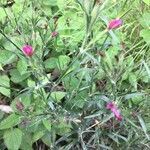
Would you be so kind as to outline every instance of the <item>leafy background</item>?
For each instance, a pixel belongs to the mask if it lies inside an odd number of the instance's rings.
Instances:
[[[149,112],[150,104],[149,100],[150,92],[150,15],[150,0],[93,0],[89,1],[85,0],[45,0],[41,1],[37,0],[7,0],[1,0],[0,5],[0,49],[1,53],[0,58],[0,104],[9,106],[14,110],[8,114],[2,111],[0,113],[0,149],[20,150],[45,149],[87,150],[96,149],[125,149],[150,149],[149,136],[150,127]],[[121,111],[124,121],[118,122],[114,117],[106,108],[106,103],[110,101],[115,101]],[[118,17],[123,20],[123,26],[116,30],[106,31],[108,21]],[[30,59],[24,56],[21,50],[24,44],[30,44],[34,49],[34,55]],[[57,37],[51,37],[54,31],[58,32]]]

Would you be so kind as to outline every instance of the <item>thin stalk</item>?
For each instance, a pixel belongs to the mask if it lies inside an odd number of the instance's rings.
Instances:
[[[20,48],[11,40],[9,39],[11,38],[9,38],[4,34],[2,30],[0,30],[0,34],[1,34],[12,44],[19,50],[22,51],[21,48]]]
[[[100,49],[101,50],[103,50],[105,44],[109,36],[109,34],[107,34],[106,38],[105,38],[103,43]]]

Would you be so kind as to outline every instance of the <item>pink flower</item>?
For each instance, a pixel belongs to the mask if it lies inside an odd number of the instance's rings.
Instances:
[[[26,46],[23,46],[22,50],[25,55],[29,57],[31,57],[32,56],[34,51],[32,47],[33,46],[28,45],[24,45]]]
[[[114,114],[116,119],[119,121],[123,120],[122,119],[122,117],[119,110],[116,105],[112,102],[108,102],[106,106],[107,109],[111,110],[113,114]]]
[[[56,37],[58,34],[59,33],[55,31],[54,30],[51,34],[52,37]]]
[[[109,30],[119,28],[123,23],[124,22],[120,19],[113,19],[115,20],[111,20],[108,25],[108,28]]]

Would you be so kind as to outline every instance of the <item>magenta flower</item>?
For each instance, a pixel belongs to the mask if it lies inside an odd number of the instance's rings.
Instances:
[[[116,105],[112,102],[108,102],[106,106],[107,109],[111,110],[114,115],[115,115],[115,117],[118,121],[122,121],[122,115],[121,115],[119,110]]]
[[[28,45],[24,45],[26,46],[23,46],[22,50],[25,55],[29,57],[31,57],[32,56],[34,51],[32,47],[33,46]]]
[[[51,34],[52,37],[56,37],[58,34],[59,33],[55,31],[54,30]]]
[[[113,19],[115,20],[111,20],[108,25],[108,28],[109,30],[119,28],[121,25],[122,27],[123,21],[120,19]]]

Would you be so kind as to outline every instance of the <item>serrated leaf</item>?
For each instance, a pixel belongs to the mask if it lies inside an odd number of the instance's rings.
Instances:
[[[22,138],[22,142],[20,148],[22,150],[33,150],[32,145],[32,139],[30,134],[26,133],[24,133]]]
[[[43,122],[43,124],[48,131],[51,131],[51,124],[50,120],[48,120],[44,119]]]
[[[15,129],[7,130],[4,134],[4,140],[5,144],[9,150],[18,150],[21,144],[22,138],[22,131],[20,129],[16,128]]]
[[[7,129],[12,127],[20,123],[21,120],[19,115],[13,114],[9,116],[5,119],[0,122],[0,130]]]
[[[60,102],[62,98],[63,100],[64,96],[65,98],[66,92],[56,91],[58,92],[53,92],[51,93],[51,97],[58,102]]]
[[[42,131],[36,131],[33,136],[32,141],[33,142],[35,142],[44,136],[45,132],[45,130],[40,130]]]
[[[50,141],[52,140],[51,133],[47,132],[42,138],[42,141],[47,145],[50,147],[52,142]]]
[[[56,131],[57,134],[62,135],[63,135],[71,131],[71,125],[66,123],[64,120],[60,120],[62,121],[58,124],[57,123],[55,127],[54,127]]]

